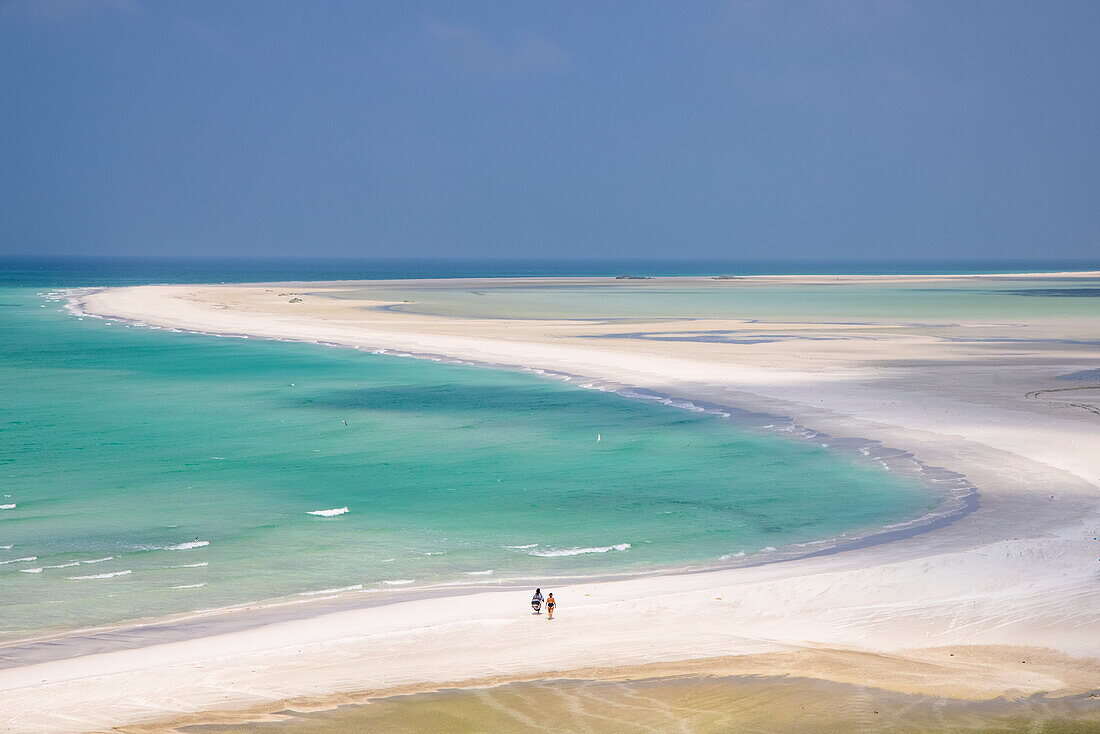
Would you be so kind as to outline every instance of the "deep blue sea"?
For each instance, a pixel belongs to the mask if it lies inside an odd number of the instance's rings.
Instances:
[[[559,260],[520,259],[510,260],[460,259],[442,260],[408,259],[192,259],[150,258],[9,258],[0,258],[0,284],[36,287],[67,287],[176,283],[264,282],[269,281],[549,276],[611,276],[623,274],[665,276],[796,274],[931,274],[1049,272],[1100,269],[1100,259],[1081,261],[852,261],[834,260],[787,262],[720,260]]]

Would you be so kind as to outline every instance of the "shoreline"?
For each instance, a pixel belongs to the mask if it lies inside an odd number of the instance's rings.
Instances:
[[[578,389],[592,389],[613,393],[629,400],[652,400],[677,410],[717,414],[738,429],[783,434],[786,440],[835,444],[849,442],[838,453],[853,462],[868,461],[912,477],[938,499],[936,507],[916,517],[867,530],[846,532],[838,536],[781,546],[766,553],[614,573],[528,577],[501,577],[488,582],[452,581],[400,589],[316,590],[157,617],[131,619],[92,627],[45,632],[0,641],[0,670],[87,655],[86,640],[97,640],[96,652],[107,652],[190,638],[179,633],[188,623],[203,620],[202,636],[240,631],[281,621],[313,618],[332,612],[353,610],[426,598],[453,598],[482,592],[527,590],[530,585],[549,580],[562,585],[616,582],[655,577],[689,575],[748,568],[842,553],[915,537],[946,526],[980,509],[980,491],[961,474],[928,465],[906,451],[886,446],[874,439],[840,439],[802,427],[786,416],[752,412],[736,406],[697,402],[683,397],[648,392],[640,394],[630,385],[593,385],[590,378],[545,370],[446,358],[442,355],[390,354],[378,349],[373,354],[528,373],[547,379],[569,382]],[[85,314],[74,302],[74,313],[155,329],[162,328],[107,315]],[[739,425],[730,413],[748,416],[784,426]],[[247,338],[247,335],[222,334],[174,328],[174,332],[229,338]],[[100,638],[120,634],[142,637],[106,645]],[[147,632],[164,627],[171,631],[159,637]],[[354,348],[342,344],[307,342],[319,346]],[[49,642],[48,655],[34,655]],[[75,642],[74,651],[63,650],[65,642]],[[934,482],[951,482],[952,488],[934,486]]]
[[[764,431],[796,441],[850,443],[837,453],[857,463],[861,458],[895,471],[900,468],[886,461],[902,461],[902,473],[913,477],[939,500],[935,508],[913,518],[876,528],[779,547],[767,553],[744,556],[743,561],[731,558],[640,570],[571,576],[507,577],[482,582],[454,581],[402,589],[334,590],[318,590],[157,617],[131,619],[93,627],[53,631],[0,640],[0,670],[87,655],[87,640],[97,640],[96,652],[106,652],[189,638],[178,634],[187,623],[203,620],[202,636],[239,631],[282,621],[315,617],[335,611],[346,611],[425,598],[457,597],[488,591],[513,591],[527,588],[532,583],[549,580],[560,584],[601,583],[739,569],[835,554],[901,540],[936,530],[980,509],[980,491],[962,475],[942,468],[929,466],[908,452],[884,445],[876,439],[841,439],[797,425],[793,418],[648,391],[583,376],[535,368],[457,359],[438,354],[396,354],[381,349],[368,351],[372,354],[527,373],[546,379],[566,382],[579,389],[591,389],[613,393],[629,400],[651,400],[675,409],[719,415],[741,430]],[[221,338],[251,338],[246,334],[217,333],[190,329],[161,327],[132,319],[84,311],[80,298],[106,289],[74,289],[66,295],[66,310],[76,316],[103,319],[139,327]],[[276,339],[328,347],[362,349],[350,345],[328,342]],[[120,633],[141,638],[106,644],[98,638]],[[158,636],[147,631],[165,627],[172,632]],[[63,649],[65,641],[75,643],[73,652]],[[952,482],[953,488],[933,486],[942,481]],[[48,655],[35,654],[49,642]],[[299,600],[300,595],[319,595]]]
[[[606,633],[607,619],[586,604],[575,611],[585,625],[583,638],[591,644],[591,650],[572,650],[570,660],[606,659],[610,653],[628,661],[649,658],[668,661],[670,655],[686,660],[684,652],[705,652],[697,658],[716,658],[733,650],[746,655],[763,648],[770,651],[799,649],[806,644],[842,649],[856,643],[865,649],[887,653],[891,650],[922,647],[907,643],[981,638],[983,644],[1010,644],[1019,642],[1025,629],[1044,640],[1050,648],[1091,658],[1100,653],[1100,646],[1088,634],[1100,619],[1096,596],[1085,596],[1085,616],[1051,634],[1052,620],[1074,617],[1070,609],[1043,610],[1029,601],[1051,591],[1051,579],[1036,579],[1030,590],[1021,590],[1018,598],[991,600],[992,590],[1028,576],[1023,569],[1039,574],[1054,570],[1065,575],[1064,582],[1070,586],[1087,583],[1088,576],[1074,570],[1072,547],[1081,541],[1056,537],[1080,525],[1081,518],[1096,519],[1096,484],[1067,474],[1067,469],[1079,477],[1094,476],[1095,464],[1064,455],[1053,442],[1012,452],[1020,438],[996,411],[1002,409],[986,406],[986,414],[1000,418],[998,426],[999,433],[981,425],[968,427],[966,436],[929,432],[929,425],[939,425],[913,409],[923,407],[923,400],[911,405],[909,425],[881,424],[882,413],[867,407],[868,396],[839,380],[830,388],[834,404],[852,402],[854,415],[843,415],[830,404],[819,408],[806,399],[806,388],[788,374],[777,371],[741,370],[756,381],[747,385],[736,378],[722,382],[713,378],[721,371],[691,370],[674,384],[657,382],[642,367],[654,368],[644,362],[656,359],[644,351],[636,358],[623,350],[608,350],[609,344],[558,349],[559,361],[583,363],[604,349],[602,362],[591,365],[603,371],[592,378],[666,395],[673,386],[694,401],[710,402],[714,405],[733,404],[745,410],[763,410],[774,415],[790,415],[800,424],[828,435],[846,438],[871,434],[882,445],[901,446],[924,462],[958,469],[983,490],[983,505],[979,510],[928,532],[831,554],[796,558],[784,563],[766,563],[753,567],[700,571],[690,574],[648,575],[624,581],[593,581],[579,584],[568,593],[598,594],[603,610],[620,609],[614,616],[644,614],[646,609],[682,609],[685,602],[707,631],[700,635],[697,630],[679,630],[664,624],[658,632],[661,651],[633,648],[623,653],[622,646],[599,644],[600,633]],[[144,306],[149,313],[128,313],[120,317],[168,328],[183,329],[189,320],[205,327],[234,320],[245,327],[239,335],[254,338],[282,338],[299,341],[303,330],[313,332],[319,325],[333,332],[311,341],[338,343],[364,348],[363,344],[347,343],[347,335],[358,329],[363,338],[402,340],[404,344],[380,348],[417,354],[407,349],[408,341],[439,344],[448,358],[480,364],[569,374],[565,364],[537,364],[539,354],[550,354],[529,341],[501,336],[497,342],[481,333],[475,337],[445,331],[447,327],[431,321],[432,333],[422,323],[420,331],[408,336],[412,322],[407,315],[369,313],[372,322],[364,327],[354,323],[352,309],[363,302],[331,303],[332,299],[311,295],[306,298],[315,315],[274,316],[262,294],[264,283],[244,286],[164,286],[158,291],[145,287],[107,290],[83,296],[100,301],[99,314],[104,316],[112,296],[139,291],[153,302]],[[309,619],[275,624],[283,633],[293,627],[303,644],[324,644],[326,640],[342,643],[355,636],[351,631],[374,616],[370,608],[325,614],[330,622],[343,615],[357,618],[355,623],[343,629],[343,635],[320,635],[308,625]],[[69,676],[59,675],[54,686],[67,685],[60,679],[67,678],[73,705],[78,700],[86,700],[96,687],[87,676],[110,677],[103,673],[92,674],[86,660],[78,659],[53,663],[55,674],[68,667]],[[739,599],[737,616],[749,619],[744,638],[733,639],[719,631],[725,622],[721,607],[704,601],[716,594]],[[433,666],[425,660],[418,671],[390,662],[387,680],[393,681],[404,675],[406,681],[461,680],[457,677],[432,678],[428,670],[442,676],[454,663]],[[222,299],[227,291],[240,295],[239,305],[213,311],[203,307],[201,300],[180,300],[180,292],[215,290]],[[1056,510],[1028,488],[1037,480],[1045,487],[1052,487],[1072,505]],[[146,669],[167,664],[167,659],[200,660],[202,650],[185,650],[187,642],[177,644],[176,655],[161,656],[160,662],[145,661]],[[436,629],[464,622],[448,618],[445,608],[435,609],[421,621],[435,621],[425,629]],[[243,658],[271,650],[265,640],[252,640],[255,644],[242,646],[229,654]],[[1005,622],[990,601],[1031,611],[1021,614],[1021,620]],[[529,364],[491,363],[483,358],[494,348],[516,359],[523,357]],[[795,620],[776,618],[775,604],[785,598],[795,613]],[[1042,416],[1050,434],[1058,441],[1064,419]],[[408,620],[390,620],[387,634],[409,635]],[[472,593],[471,604],[484,604],[486,612],[498,606],[496,602],[479,598],[504,592]],[[327,682],[331,688],[348,690],[347,665],[335,679]],[[916,588],[929,592],[916,608],[907,609],[902,600],[917,596]],[[954,566],[970,566],[972,575],[979,567],[991,577],[969,579]],[[822,391],[823,379],[808,377],[812,397],[831,394]],[[656,355],[666,361],[654,364],[670,374],[681,365],[665,355]],[[624,640],[633,640],[634,630],[615,622],[612,630]],[[1008,561],[990,563],[989,550],[998,547],[1008,552]],[[503,614],[498,607],[497,613],[481,614],[480,621],[494,626]],[[960,611],[970,620],[971,633],[956,628]],[[472,665],[493,665],[494,656],[487,650]],[[931,564],[934,582],[919,578],[918,569]],[[376,319],[394,318],[393,331],[381,331]],[[1016,556],[1006,542],[1027,544],[1027,552]],[[0,688],[12,689],[5,678],[23,677],[0,671]],[[811,588],[816,589],[817,603],[808,603],[802,597]],[[515,675],[530,675],[540,663],[527,660],[526,673],[519,671]],[[1056,470],[1036,462],[1036,448],[1040,461],[1054,457]],[[228,638],[259,637],[255,631],[222,636]],[[125,664],[125,651],[103,654]],[[404,607],[411,611],[418,602],[398,602],[386,607]],[[980,276],[935,276],[935,279],[958,277],[1008,277],[999,274]],[[411,642],[404,646],[405,654],[422,648]],[[281,688],[285,693],[286,677],[293,667],[283,669]],[[527,354],[513,354],[517,344],[526,345]],[[169,311],[168,306],[185,308],[184,316]],[[855,625],[865,633],[852,636],[849,625]],[[982,587],[967,597],[964,590],[973,585]],[[337,326],[324,325],[320,320],[341,321]],[[961,593],[963,610],[954,608]],[[507,650],[497,650],[496,668],[500,670],[499,655]],[[1074,429],[1090,426],[1074,420]],[[573,328],[590,329],[592,325],[581,323]],[[904,398],[905,393],[894,390],[893,397]],[[793,276],[756,276],[762,278],[789,278]],[[1078,527],[1071,537],[1076,538],[1084,528]],[[838,593],[830,587],[848,585]],[[243,706],[246,701],[236,700],[230,705]],[[133,309],[133,299],[121,305]],[[392,289],[395,281],[381,281]],[[1071,596],[1070,605],[1083,599]],[[605,374],[618,365],[617,374]],[[838,613],[834,606],[848,604]],[[655,279],[663,284],[675,279]],[[888,614],[874,610],[892,608]],[[210,334],[207,328],[191,329]],[[427,321],[421,313],[414,320]],[[1049,278],[1052,274],[1041,274],[1035,277]],[[1089,440],[1095,440],[1095,433],[1088,433]],[[633,601],[615,601],[620,596]],[[646,347],[654,351],[662,345]],[[101,713],[109,717],[111,708]],[[986,486],[992,488],[986,498]],[[372,687],[360,684],[360,690]],[[705,357],[711,352],[699,352]]]

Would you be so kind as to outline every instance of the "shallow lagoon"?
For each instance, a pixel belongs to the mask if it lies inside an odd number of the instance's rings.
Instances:
[[[331,296],[351,299],[396,301],[393,310],[461,317],[601,319],[667,319],[716,318],[787,321],[808,319],[843,324],[877,323],[882,321],[919,322],[934,326],[976,319],[1009,324],[1015,319],[1036,322],[1095,318],[1100,312],[1100,279],[1079,278],[1052,289],[1049,279],[1037,278],[970,279],[888,283],[844,281],[833,283],[779,284],[766,281],[727,280],[665,281],[617,281],[544,285],[487,283],[474,286],[457,282],[453,285],[388,283],[364,287],[353,287]]]
[[[714,416],[589,390],[527,374],[374,355],[349,349],[155,331],[89,318],[78,320],[26,288],[0,292],[4,462],[0,525],[0,579],[5,637],[280,598],[303,599],[441,584],[553,583],[553,579],[705,566],[768,554],[791,544],[863,532],[922,515],[940,500],[923,487],[815,443],[784,438]]]

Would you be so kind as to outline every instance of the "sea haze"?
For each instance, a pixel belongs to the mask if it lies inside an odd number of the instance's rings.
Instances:
[[[270,281],[549,276],[613,276],[618,275],[673,276],[801,274],[933,274],[1046,272],[1100,270],[1100,260],[985,260],[981,261],[885,260],[788,260],[690,259],[457,259],[376,258],[372,259],[249,259],[109,258],[105,257],[71,258],[0,257],[0,285],[47,287],[71,287],[171,283],[266,282]]]

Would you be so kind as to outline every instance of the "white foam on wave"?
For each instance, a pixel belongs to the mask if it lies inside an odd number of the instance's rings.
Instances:
[[[12,559],[4,561],[0,561],[0,565],[11,564],[9,563],[28,562],[37,560],[37,556],[30,556],[16,559]]]
[[[540,544],[534,543],[535,544],[505,546],[505,548],[510,549],[524,550],[537,547]]]
[[[690,401],[685,400],[665,399],[658,399],[660,403],[670,406],[675,407],[693,412],[706,412],[706,409]]]
[[[101,574],[72,577],[66,577],[70,580],[79,580],[102,579],[131,574],[133,570],[122,570],[124,571],[119,571]]]
[[[198,583],[196,584],[192,584],[172,586],[171,589],[182,589],[197,588],[202,587],[206,585],[205,583]]]
[[[198,562],[200,563],[183,564],[172,566],[166,568],[189,568],[209,566],[209,562]]]
[[[347,591],[361,590],[363,588],[362,584],[356,584],[356,585],[312,591],[301,592],[296,595],[307,596],[337,593]]]
[[[14,503],[9,503],[7,504],[0,504],[0,509],[7,510],[14,509],[18,506]]]
[[[491,575],[494,573],[494,569],[487,569],[489,570],[477,571],[473,571],[465,572],[464,571],[465,575],[478,576]]]
[[[197,541],[192,541],[169,546],[159,547],[158,549],[173,551],[182,550],[189,550],[202,547],[209,546],[211,542],[207,541],[195,540]]]
[[[629,389],[610,389],[599,387],[593,388],[613,392],[621,396],[633,399],[640,399],[654,401],[664,405],[692,412],[713,414],[726,418],[732,417],[730,413],[722,410],[701,406],[689,400],[677,399],[657,394],[640,393]]]
[[[13,544],[8,544],[6,545],[0,545],[0,549],[7,550],[9,550],[13,548]]]
[[[386,580],[381,583],[391,585],[404,585],[413,583],[415,579],[399,579],[395,580]]]
[[[737,551],[739,552],[722,555],[719,560],[730,560],[736,558],[744,557],[747,554],[743,551]]]
[[[309,511],[306,514],[324,517],[329,517],[341,515],[349,512],[349,508],[346,506],[332,509]]]
[[[889,530],[920,525],[941,516],[941,513],[933,512],[926,513],[916,519],[898,523],[884,525],[883,530]]]
[[[80,563],[85,564],[95,564],[115,559],[112,555],[109,557],[105,557],[96,559],[86,560],[80,561]]]
[[[596,553],[605,553],[611,551],[624,551],[628,550],[632,547],[630,543],[620,543],[615,545],[599,547],[580,547],[556,550],[538,551],[531,551],[529,555],[541,557],[560,557]]]
[[[54,565],[48,565],[35,569],[21,569],[23,572],[38,573],[45,569],[53,569],[71,567],[80,565],[80,561],[73,561]]]

